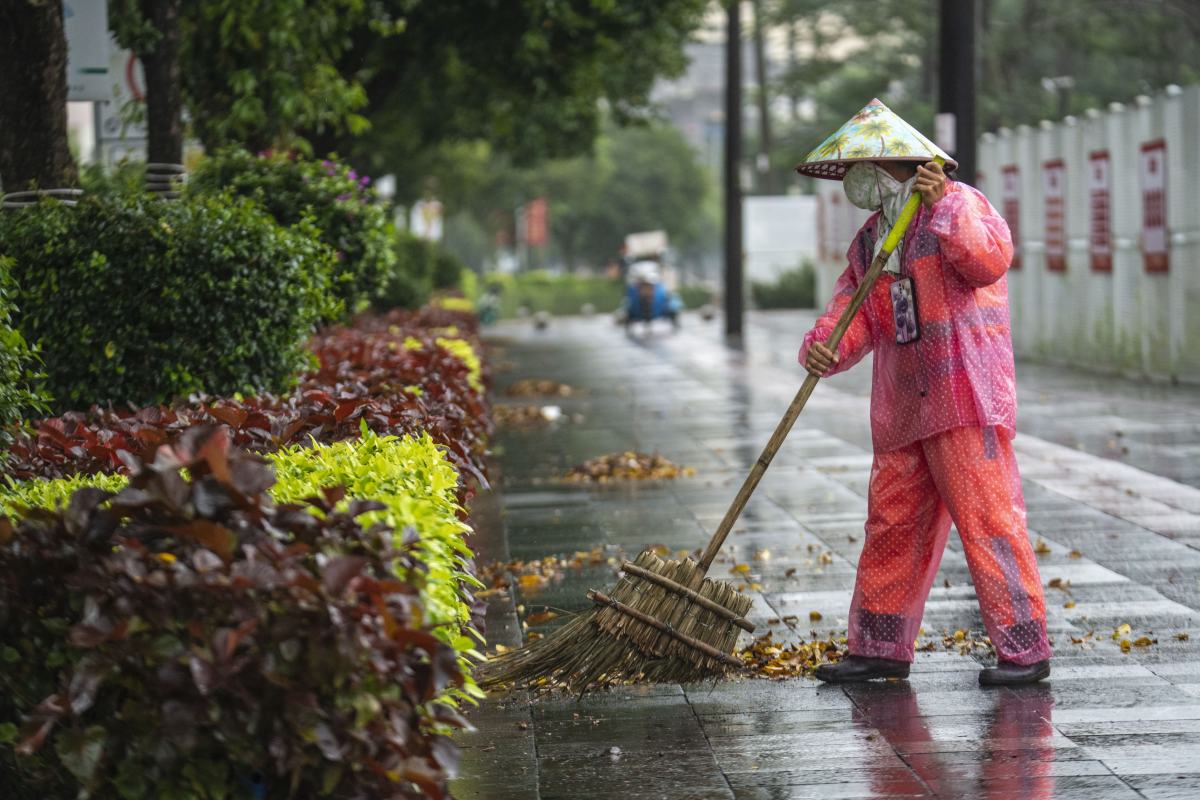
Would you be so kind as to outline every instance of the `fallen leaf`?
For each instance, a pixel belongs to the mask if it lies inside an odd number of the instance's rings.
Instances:
[[[1048,545],[1043,538],[1039,536],[1036,541],[1034,549],[1035,553],[1039,555],[1044,555],[1049,554],[1052,552]]]
[[[1180,641],[1189,641],[1190,637],[1189,633],[1185,632],[1182,632],[1175,634],[1175,638]]]
[[[1074,600],[1069,600],[1062,606],[1066,609],[1071,609],[1076,607],[1076,604]]]
[[[824,616],[819,612],[814,610],[809,612],[809,619],[814,622],[822,620]]]
[[[797,568],[793,567],[789,568],[785,571],[785,577],[791,577],[795,575],[797,571]]]
[[[747,564],[743,563],[739,563],[732,567],[730,571],[737,574],[746,574],[751,571],[751,567]]]
[[[1131,627],[1127,622],[1117,627],[1112,634],[1112,639],[1116,640],[1128,635],[1131,631]]]
[[[1082,558],[1082,553],[1077,550],[1071,550],[1069,553],[1069,558],[1074,559],[1078,559]]]
[[[1147,647],[1158,642],[1146,636],[1142,636],[1133,641],[1133,646],[1138,647]]]
[[[558,615],[558,613],[550,610],[547,610],[540,612],[529,615],[526,619],[526,622],[531,625],[536,625],[545,623],[555,619]]]

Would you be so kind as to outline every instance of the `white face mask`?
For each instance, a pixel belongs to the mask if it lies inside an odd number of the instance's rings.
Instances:
[[[843,187],[848,200],[854,205],[865,210],[873,211],[880,209],[903,190],[904,184],[873,162],[863,161],[854,164],[848,169],[843,179]]]

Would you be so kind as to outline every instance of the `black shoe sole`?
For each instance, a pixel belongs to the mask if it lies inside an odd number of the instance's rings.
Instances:
[[[1047,661],[1043,667],[1035,672],[1019,676],[1003,673],[993,669],[984,669],[979,676],[979,686],[1013,686],[1026,685],[1039,682],[1049,677],[1051,672],[1050,665]]]
[[[875,680],[898,679],[906,679],[910,676],[908,671],[892,671],[888,672],[862,673],[856,675],[848,676],[837,673],[822,675],[816,672],[815,677],[824,683],[835,684],[865,683]]]

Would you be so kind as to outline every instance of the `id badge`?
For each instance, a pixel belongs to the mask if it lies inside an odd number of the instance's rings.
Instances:
[[[897,344],[906,344],[918,340],[920,336],[914,285],[912,277],[903,277],[896,280],[890,285],[891,299],[895,323],[896,338]]]

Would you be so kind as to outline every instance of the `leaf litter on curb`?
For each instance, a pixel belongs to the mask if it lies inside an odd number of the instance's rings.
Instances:
[[[557,396],[564,397],[575,395],[579,392],[571,386],[547,379],[524,379],[516,382],[507,389],[506,394],[511,397]]]
[[[744,662],[748,672],[755,676],[776,679],[810,676],[819,665],[840,661],[845,654],[845,638],[835,639],[831,636],[825,639],[818,638],[793,644],[785,644],[774,639],[772,632],[768,631],[765,635],[756,637],[750,645],[737,651],[736,656]]]
[[[603,483],[615,480],[648,480],[672,479],[695,476],[695,469],[678,466],[659,454],[647,454],[630,451],[625,451],[596,457],[572,468],[564,477],[566,482],[587,483]]]

